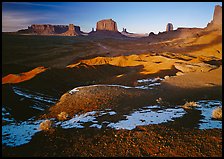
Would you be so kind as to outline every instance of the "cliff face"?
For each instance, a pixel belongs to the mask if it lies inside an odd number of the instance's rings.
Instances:
[[[218,5],[216,6],[215,7],[215,11],[214,12],[213,19],[212,23],[215,25],[222,25],[222,7]]]
[[[32,26],[31,24],[31,29],[34,33],[39,34],[54,34],[55,31],[53,26],[48,24],[47,25],[43,25],[33,24]]]
[[[68,30],[68,26],[66,25],[55,25],[53,26],[56,34],[60,34],[66,32]]]
[[[98,20],[96,27],[96,31],[106,30],[107,31],[111,31],[118,32],[117,27],[117,26],[116,22],[111,19],[107,19],[99,21]]]
[[[75,26],[73,24],[69,24],[68,30],[67,31],[63,33],[63,35],[68,36],[75,36],[79,34],[75,31]]]
[[[208,22],[207,29],[215,29],[219,28],[222,29],[222,7],[218,5],[216,5],[215,8],[212,21],[209,23]]]

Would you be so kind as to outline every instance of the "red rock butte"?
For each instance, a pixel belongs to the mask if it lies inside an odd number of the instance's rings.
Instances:
[[[118,32],[117,27],[117,26],[116,22],[111,19],[103,19],[105,20],[101,20],[97,22],[96,29],[98,31],[104,30]]]

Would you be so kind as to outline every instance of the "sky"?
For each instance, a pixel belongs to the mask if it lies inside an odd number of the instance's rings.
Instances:
[[[2,32],[12,31],[16,31],[20,29],[25,29],[32,24],[60,24],[64,25],[73,24],[81,27],[81,30],[85,32],[90,32],[94,28],[95,30],[97,21],[104,19],[113,19],[117,24],[118,29],[120,32],[124,28],[126,28],[128,32],[137,33],[148,33],[152,32],[156,33],[165,31],[167,23],[172,23],[175,30],[179,27],[194,27],[203,28],[211,21],[213,16],[215,5],[222,5],[222,2],[2,2]]]

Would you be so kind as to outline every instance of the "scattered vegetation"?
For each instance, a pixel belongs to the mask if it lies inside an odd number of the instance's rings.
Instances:
[[[212,117],[213,119],[222,120],[222,107],[217,107],[217,108],[213,110],[212,115]]]
[[[192,107],[194,107],[198,106],[196,102],[186,102],[182,107],[182,108],[187,109],[192,109]]]
[[[158,98],[157,100],[156,98],[156,102],[159,104],[163,103],[162,102],[162,98]]]
[[[63,121],[67,119],[68,118],[68,114],[65,112],[60,112],[62,113],[58,114],[57,119]]]
[[[47,120],[44,121],[40,123],[39,129],[45,131],[47,131],[51,129],[52,125],[52,121],[51,121],[47,119]]]

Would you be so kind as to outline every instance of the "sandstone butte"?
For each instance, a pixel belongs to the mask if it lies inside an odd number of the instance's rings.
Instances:
[[[48,69],[42,66],[39,67],[38,67],[30,71],[18,74],[10,74],[2,78],[2,84],[13,83],[18,83],[26,81],[31,79],[36,76],[36,75],[45,71],[46,70]]]
[[[116,22],[111,19],[106,19],[98,21],[96,27],[96,31],[99,31],[104,30],[118,32],[117,26]]]

